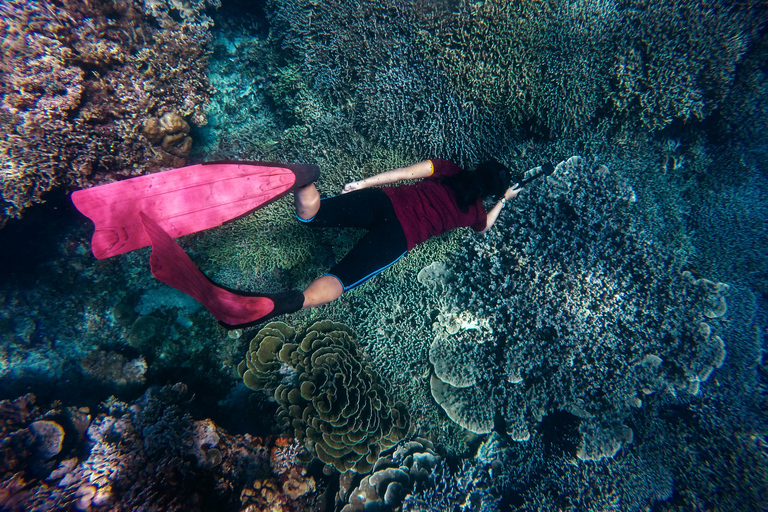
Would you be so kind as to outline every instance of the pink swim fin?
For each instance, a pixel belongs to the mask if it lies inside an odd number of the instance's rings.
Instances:
[[[262,322],[279,315],[295,312],[302,308],[304,300],[302,292],[294,290],[276,294],[259,294],[237,291],[218,285],[205,276],[176,242],[152,219],[143,212],[139,212],[140,220],[152,246],[152,253],[150,257],[150,263],[152,274],[161,281],[191,296],[199,302],[224,326],[231,329],[250,326]]]
[[[142,211],[173,238],[207,229],[250,213],[317,179],[320,173],[318,166],[313,164],[288,164],[261,162],[235,162],[230,161],[199,164],[151,174],[77,191],[70,196],[78,210],[94,222],[95,228],[92,240],[92,251],[99,260],[148,246],[150,241],[142,226],[138,213]]]

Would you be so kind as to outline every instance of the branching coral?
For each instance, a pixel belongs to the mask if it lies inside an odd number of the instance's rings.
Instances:
[[[610,107],[618,122],[634,124],[637,117],[646,129],[658,130],[675,120],[703,119],[719,106],[734,79],[736,65],[748,46],[747,17],[744,12],[721,3],[680,0],[670,5],[656,2],[535,2],[515,3],[495,1],[472,4],[445,21],[435,33],[437,42],[423,33],[425,43],[435,48],[437,66],[444,70],[461,94],[512,123],[516,127],[537,130],[543,134],[564,132],[580,128]]]
[[[638,115],[644,126],[655,130],[667,126],[674,120],[701,120],[720,107],[735,79],[736,67],[748,47],[748,15],[736,7],[718,2],[704,2],[689,0],[678,0],[669,4],[629,0],[621,4],[621,30],[615,31],[616,57],[610,74],[612,83],[607,92],[614,111],[625,120],[627,115]]]
[[[611,33],[619,18],[615,8],[608,2],[514,2],[492,1],[472,4],[457,11],[438,27],[433,38],[420,34],[434,51],[435,66],[444,71],[461,95],[483,111],[492,113],[502,121],[509,122],[518,130],[533,131],[546,136],[572,129],[595,114],[601,103],[601,88],[609,79],[601,73],[603,56],[610,46]]]
[[[379,376],[359,349],[355,334],[345,325],[327,321],[313,323],[297,340],[295,330],[283,323],[273,322],[264,327],[251,342],[246,358],[237,368],[247,386],[253,389],[275,389],[274,394],[285,415],[290,418],[296,436],[314,456],[342,472],[351,471],[362,473],[370,471],[381,450],[393,445],[407,434],[409,425],[408,413],[404,405],[394,401],[390,383]],[[290,374],[286,382],[280,382],[284,373]]]
[[[150,118],[174,112],[197,125],[205,124],[204,108],[209,92],[204,69],[211,22],[201,11],[204,5],[187,6],[181,21],[174,21],[173,14],[184,2],[148,4],[146,11],[128,0],[105,4],[61,0],[53,3],[13,0],[4,4],[0,32],[4,57],[0,65],[0,93],[3,99],[0,111],[0,125],[6,135],[0,142],[3,224],[8,217],[16,217],[29,205],[43,200],[44,193],[58,186],[86,186],[106,180],[116,173],[130,175],[165,165],[183,165],[191,141],[183,135],[156,147],[141,133],[142,125]]]
[[[279,41],[293,52],[293,63],[286,67],[296,83],[305,83],[294,96],[299,101],[294,110],[304,119],[319,118],[331,113],[334,117],[353,121],[357,130],[375,141],[414,153],[422,158],[437,155],[454,158],[464,163],[472,162],[505,143],[506,132],[502,123],[480,111],[451,86],[445,75],[435,68],[424,52],[430,48],[419,34],[426,33],[434,16],[432,10],[415,2],[377,3],[358,1],[351,3],[306,3],[293,0],[277,0],[272,3],[272,21],[280,36]],[[309,127],[326,131],[329,125],[311,122]]]

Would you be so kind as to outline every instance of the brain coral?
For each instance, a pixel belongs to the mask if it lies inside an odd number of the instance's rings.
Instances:
[[[409,416],[403,403],[395,402],[389,382],[380,377],[360,350],[354,332],[345,325],[328,321],[313,323],[300,337],[290,326],[280,322],[268,323],[252,340],[245,358],[237,368],[247,386],[253,389],[275,389],[274,396],[283,409],[283,414],[291,418],[295,435],[313,455],[342,472],[351,471],[362,473],[370,471],[381,450],[394,445],[408,433]]]
[[[725,345],[718,333],[722,316],[726,314],[727,285],[702,279],[675,267],[671,253],[640,230],[634,215],[634,191],[604,166],[592,170],[577,156],[563,163],[549,182],[538,184],[515,200],[515,222],[505,222],[456,257],[450,270],[455,277],[454,293],[447,293],[444,308],[467,312],[487,322],[490,330],[467,329],[451,332],[438,323],[429,353],[435,371],[431,379],[432,395],[454,421],[477,434],[491,432],[501,417],[512,439],[528,440],[532,426],[554,410],[565,410],[581,418],[581,459],[597,459],[611,455],[632,438],[632,431],[621,423],[632,407],[642,407],[646,395],[661,392],[699,394],[700,385],[725,359]]]

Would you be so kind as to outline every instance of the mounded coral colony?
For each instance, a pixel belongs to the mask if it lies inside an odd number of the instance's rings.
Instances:
[[[290,418],[297,439],[302,442],[311,454],[342,472],[351,471],[366,473],[371,470],[382,449],[393,446],[408,433],[409,422],[407,409],[404,404],[394,401],[390,384],[379,376],[360,350],[353,331],[342,324],[329,321],[313,323],[297,340],[296,330],[281,322],[273,322],[264,327],[252,340],[246,357],[237,368],[246,385],[253,389],[275,389],[274,396],[282,408],[283,415]]]
[[[675,268],[666,250],[647,237],[632,216],[634,191],[603,165],[590,169],[580,157],[574,157],[560,164],[548,182],[534,186],[514,204],[518,219],[472,244],[456,257],[450,271],[453,277],[443,308],[480,319],[489,328],[453,328],[437,323],[429,354],[434,370],[430,383],[433,396],[452,420],[476,434],[492,432],[501,416],[508,434],[517,441],[529,440],[534,425],[554,410],[566,410],[581,418],[582,437],[577,456],[583,460],[614,456],[623,443],[632,442],[632,430],[621,424],[634,408],[642,407],[645,396],[661,392],[698,394],[700,386],[725,359],[725,344],[717,332],[726,309],[727,285],[699,278]]]

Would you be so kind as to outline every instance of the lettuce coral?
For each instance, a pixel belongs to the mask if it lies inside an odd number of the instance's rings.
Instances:
[[[238,370],[246,385],[253,389],[274,389],[275,398],[282,408],[283,415],[290,418],[296,436],[313,456],[342,472],[353,471],[359,473],[369,472],[382,450],[394,445],[408,433],[409,415],[404,404],[394,401],[390,383],[380,377],[360,350],[354,332],[345,325],[328,321],[313,323],[300,337],[290,326],[280,322],[268,323],[252,340],[245,359],[238,365]]]

